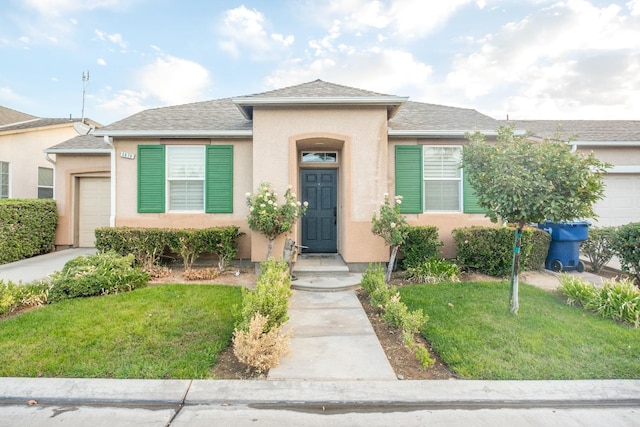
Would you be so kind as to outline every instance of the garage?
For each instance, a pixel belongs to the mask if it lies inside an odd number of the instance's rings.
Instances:
[[[605,190],[605,198],[595,205],[595,210],[599,217],[594,223],[594,225],[601,226],[617,226],[633,222],[640,222],[640,174],[635,173],[623,174],[608,174],[604,176]]]
[[[110,222],[110,178],[106,177],[83,177],[79,179],[78,197],[79,201],[78,206],[78,247],[95,247],[95,229],[104,226],[109,226]]]

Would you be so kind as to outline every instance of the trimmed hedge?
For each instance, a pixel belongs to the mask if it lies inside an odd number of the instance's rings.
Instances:
[[[492,276],[507,276],[511,274],[513,255],[513,247],[516,227],[489,227],[475,226],[456,229],[452,232],[454,240],[457,245],[457,260],[459,265],[465,268],[479,271]],[[534,227],[526,227],[523,231],[521,246],[521,255],[520,262],[521,270],[539,270],[543,267],[549,248],[551,237],[547,232]]]
[[[0,264],[7,263],[50,252],[54,250],[55,233],[58,219],[56,203],[54,199],[0,199]]]
[[[611,247],[618,257],[624,272],[635,275],[638,284],[640,284],[640,221],[619,226],[611,236]]]
[[[218,267],[222,270],[234,258],[238,251],[237,240],[242,234],[237,226],[228,226],[199,229],[173,229],[151,228],[113,227],[104,227],[96,229],[96,248],[103,252],[112,250],[124,256],[130,253],[134,255],[137,262],[141,264],[145,269],[149,269],[159,264],[167,248],[181,254],[184,258],[185,268],[190,267],[202,252],[209,252],[218,256]]]
[[[407,236],[401,248],[401,252],[403,256],[402,265],[404,269],[420,266],[427,260],[436,258],[440,258],[439,248],[443,246],[443,242],[439,240],[438,227],[434,226],[409,226],[407,229]]]

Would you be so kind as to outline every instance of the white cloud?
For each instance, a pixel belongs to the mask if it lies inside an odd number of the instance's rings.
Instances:
[[[286,48],[294,42],[294,35],[288,35],[286,36],[275,32],[269,33],[265,27],[266,22],[263,14],[254,9],[248,9],[241,5],[240,7],[226,11],[224,21],[220,30],[223,38],[219,43],[219,47],[237,57],[246,52],[254,59],[264,59],[269,58],[275,52]]]
[[[632,16],[640,16],[640,0],[632,0],[628,2],[627,1],[626,5],[629,9],[631,13]]]
[[[99,40],[106,41],[110,42],[117,45],[122,49],[126,49],[128,45],[123,39],[121,34],[117,33],[112,34],[108,34],[100,30],[96,29],[94,32]]]
[[[267,85],[274,88],[283,87],[320,78],[327,81],[389,94],[414,93],[419,89],[429,85],[432,72],[431,67],[417,60],[411,53],[398,50],[382,50],[372,49],[367,51],[353,52],[347,55],[340,53],[333,55],[306,61],[297,60],[286,62],[266,79]]]
[[[121,90],[113,93],[111,88],[107,87],[98,97],[90,96],[88,97],[95,99],[98,110],[103,111],[106,116],[115,117],[118,119],[134,114],[149,108],[145,103],[147,96],[144,92],[129,90]]]
[[[41,14],[47,16],[60,16],[71,12],[104,8],[119,8],[124,7],[132,2],[125,0],[84,0],[80,1],[74,0],[23,0],[24,6],[37,10]]]
[[[426,1],[422,0],[372,0],[331,0],[328,4],[324,1],[312,3],[312,14],[321,25],[325,22],[333,22],[338,20],[344,31],[355,34],[372,30],[389,30],[395,37],[406,39],[423,37],[443,27],[452,16],[462,7],[473,2],[473,0]],[[476,1],[479,8],[484,8],[484,1]]]
[[[202,66],[195,62],[167,55],[162,55],[153,63],[145,66],[137,72],[136,79],[142,92],[160,100],[163,105],[179,104],[202,100],[205,96],[210,84],[209,72]]]
[[[619,5],[612,5],[599,8],[584,0],[569,0],[543,9],[519,21],[506,25],[497,32],[479,42],[474,53],[456,57],[446,80],[446,87],[441,89],[443,93],[459,94],[472,103],[487,103],[496,117],[503,117],[508,112],[515,118],[540,118],[576,115],[582,118],[625,118],[633,114],[625,108],[636,107],[640,94],[638,71],[638,53],[640,49],[640,19],[627,16]],[[496,97],[505,95],[507,99],[500,105],[496,105]]]
[[[106,60],[102,58],[98,58],[97,60],[97,64],[102,66],[106,66],[107,64]]]

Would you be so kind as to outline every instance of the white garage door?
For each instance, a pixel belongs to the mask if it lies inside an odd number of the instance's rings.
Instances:
[[[94,232],[96,228],[109,225],[110,211],[110,178],[91,178],[88,177],[79,179],[79,198],[78,229],[78,245],[81,247],[95,247],[95,236]]]
[[[599,217],[593,225],[604,226],[616,226],[626,224],[632,222],[640,222],[640,174],[609,174],[604,176],[605,190],[605,198],[595,205],[595,210]]]

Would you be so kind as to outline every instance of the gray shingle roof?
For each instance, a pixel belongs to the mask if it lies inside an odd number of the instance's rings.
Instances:
[[[146,110],[111,124],[100,129],[101,132],[128,130],[138,131],[147,130],[172,131],[191,130],[252,130],[252,122],[244,118],[231,99],[231,98],[215,100]]]
[[[6,107],[0,106],[0,126],[4,126],[7,125],[34,119],[37,117],[24,113],[11,109]]]
[[[606,142],[623,141],[640,141],[640,120],[510,120],[508,121],[499,121],[503,125],[515,125],[517,129],[529,131],[540,137],[553,137],[559,125],[560,129],[561,140],[565,140],[574,135],[578,141]]]
[[[389,106],[401,106],[396,115],[390,122],[390,128],[404,131],[439,130],[454,130],[471,131],[475,129],[486,130],[495,130],[499,126],[497,121],[474,110],[413,102],[405,102],[405,98],[340,85],[319,80],[251,95],[146,110],[97,130],[99,135],[115,132],[128,132],[157,131],[161,132],[200,131],[252,131],[252,121],[244,117],[238,108],[238,103],[275,99],[297,98],[322,99],[336,99],[338,104],[341,99],[361,100],[374,99],[388,102]]]
[[[483,130],[496,130],[498,126],[498,121],[475,110],[431,104],[417,102],[407,101],[400,109],[396,115],[389,123],[389,127],[394,130],[448,130],[473,131],[474,129]]]
[[[75,152],[79,153],[86,152],[91,152],[96,153],[102,151],[106,154],[110,154],[111,147],[104,142],[104,138],[96,136],[92,134],[82,135],[67,140],[45,150],[48,153]]]
[[[320,98],[324,97],[329,98],[347,97],[352,98],[365,97],[363,98],[376,97],[395,97],[395,95],[384,94],[323,81],[321,79],[297,85],[273,90],[255,94],[243,96],[250,98],[276,98],[297,97]]]

